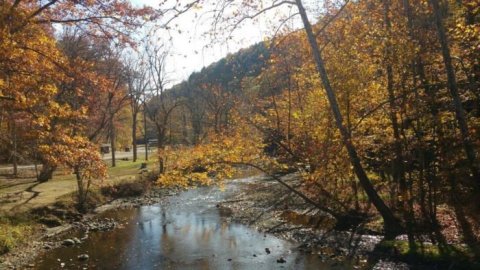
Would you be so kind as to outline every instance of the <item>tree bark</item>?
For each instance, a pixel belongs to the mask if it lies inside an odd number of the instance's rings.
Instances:
[[[164,159],[162,155],[162,152],[164,148],[164,144],[166,131],[166,128],[161,126],[157,126],[157,133],[158,131],[157,138],[157,144],[159,163],[159,173],[162,174],[164,173],[165,169]]]
[[[144,134],[145,152],[145,161],[148,161],[149,156],[148,151],[148,144],[147,127],[147,121],[146,108],[144,108],[144,113],[143,117],[144,123]]]
[[[84,212],[86,211],[86,191],[84,185],[83,179],[79,168],[80,167],[76,166],[74,168],[74,172],[76,176],[77,185],[78,189],[78,210],[83,213]]]
[[[40,182],[46,182],[51,179],[52,179],[53,175],[54,170],[55,172],[56,167],[49,164],[45,162],[42,163],[42,168],[39,175],[38,176],[37,180]]]
[[[12,137],[13,151],[12,155],[13,171],[13,176],[15,179],[18,175],[18,162],[17,151],[18,153],[17,144],[17,131],[15,118],[14,120],[12,116]]]
[[[116,139],[115,128],[113,124],[113,120],[112,118],[110,125],[110,135],[111,153],[111,159],[112,157],[111,165],[112,167],[116,167],[116,152],[115,154],[116,148],[115,141]]]
[[[132,131],[132,144],[133,158],[133,162],[136,162],[137,160],[137,112],[134,112],[132,116],[133,116]]]
[[[337,127],[339,130],[342,137],[342,141],[346,148],[355,173],[357,176],[361,185],[372,203],[376,208],[382,217],[384,221],[385,239],[392,239],[403,231],[403,229],[398,219],[396,218],[391,210],[385,203],[374,188],[361,163],[355,147],[352,142],[349,132],[344,125],[342,116],[335,93],[330,83],[320,51],[304,7],[301,0],[296,0],[297,7],[301,16],[308,39],[317,68],[318,73],[326,92],[327,96]]]

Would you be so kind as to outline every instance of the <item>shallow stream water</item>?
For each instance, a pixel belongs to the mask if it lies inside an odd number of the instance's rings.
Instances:
[[[238,223],[225,221],[224,214],[216,205],[225,200],[232,194],[236,192],[241,184],[252,179],[230,181],[223,191],[217,187],[205,187],[193,189],[168,198],[164,203],[136,208],[111,210],[101,216],[105,218],[114,218],[122,225],[114,230],[107,232],[90,232],[88,238],[80,244],[72,247],[61,247],[47,252],[36,260],[35,269],[199,269],[252,269],[257,270],[266,269],[351,269],[348,265],[338,264],[333,268],[331,262],[323,262],[318,255],[301,253],[294,248],[299,244],[283,240],[272,235],[261,233],[250,227]],[[88,254],[89,259],[81,262],[77,257],[81,254]],[[276,262],[283,257],[284,263]],[[78,232],[78,236],[82,237],[82,232]],[[266,252],[267,247],[271,254]]]

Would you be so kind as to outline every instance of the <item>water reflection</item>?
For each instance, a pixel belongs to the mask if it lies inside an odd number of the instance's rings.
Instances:
[[[246,226],[223,221],[215,204],[229,194],[220,191],[216,188],[202,188],[185,192],[171,199],[165,205],[147,206],[136,209],[119,210],[110,212],[106,215],[120,220],[124,227],[110,232],[92,233],[87,241],[75,247],[56,249],[39,258],[36,269],[62,269],[60,263],[65,263],[64,269],[220,269],[276,269],[280,268],[291,269],[330,269],[327,264],[322,263],[317,255],[310,255],[291,252],[292,244],[272,236],[262,234]],[[77,255],[87,253],[90,257],[89,261],[82,263],[78,262]],[[279,264],[275,261],[281,257],[286,258],[287,264]],[[271,250],[272,254],[268,255],[264,251],[267,247]]]

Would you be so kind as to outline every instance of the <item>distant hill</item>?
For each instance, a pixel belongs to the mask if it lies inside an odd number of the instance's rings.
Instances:
[[[205,84],[213,85],[213,84],[222,86],[222,88],[228,91],[234,92],[240,90],[240,84],[243,78],[251,76],[255,76],[259,74],[269,58],[270,55],[268,49],[263,42],[261,42],[232,54],[230,54],[218,61],[202,69],[201,71],[192,73],[187,80],[170,88],[178,93],[176,94],[186,95],[190,92],[197,90],[198,87]]]
[[[169,143],[176,143],[195,144],[202,140],[209,130],[217,132],[227,127],[230,123],[230,111],[233,105],[232,100],[225,95],[222,95],[222,92],[235,95],[240,93],[242,80],[248,77],[254,77],[258,75],[266,65],[270,55],[269,51],[264,43],[259,43],[229,55],[197,72],[190,75],[188,79],[170,88],[168,92],[169,97],[181,102],[182,106],[178,107],[173,113],[170,120],[175,124],[169,127],[170,130]]]

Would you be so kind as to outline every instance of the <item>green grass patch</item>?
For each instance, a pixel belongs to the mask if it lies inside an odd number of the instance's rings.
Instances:
[[[473,252],[468,247],[457,245],[450,245],[445,247],[441,247],[431,244],[427,244],[417,243],[414,250],[410,249],[408,241],[396,240],[394,241],[384,241],[378,245],[381,251],[387,252],[403,261],[415,264],[435,265],[441,269],[450,267],[453,265],[455,269],[480,269],[480,262],[475,257]]]
[[[34,229],[34,224],[27,217],[23,216],[15,216],[9,217],[5,216],[0,218],[0,255],[7,253],[18,245],[24,243],[30,238],[32,233]]]

